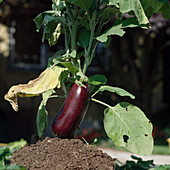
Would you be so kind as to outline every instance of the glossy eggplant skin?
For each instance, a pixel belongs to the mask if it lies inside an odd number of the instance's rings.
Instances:
[[[83,119],[86,113],[88,106],[89,92],[89,88],[87,84],[86,85],[85,84],[86,88],[79,86],[75,83],[74,83],[70,90],[64,103],[53,122],[52,128],[53,132],[54,135],[60,138],[72,138],[72,135],[73,137],[75,131]]]

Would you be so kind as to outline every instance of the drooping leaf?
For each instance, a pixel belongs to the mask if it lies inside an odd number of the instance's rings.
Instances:
[[[47,16],[60,16],[60,11],[59,11],[49,10],[51,11],[46,11],[39,14],[34,20],[34,21],[36,25],[36,26],[38,33],[41,27],[44,22],[44,18]]]
[[[147,119],[144,113],[137,107],[129,103],[123,102],[118,104],[114,107],[107,108],[104,112],[104,127],[107,134],[113,141],[115,145],[120,146],[126,147],[128,150],[136,154],[143,155],[149,155],[152,153],[153,147],[152,129],[153,129],[151,122]]]
[[[110,3],[109,4],[118,6],[119,4],[119,8],[121,13],[125,13],[127,12],[134,11],[135,14],[138,20],[139,24],[147,24],[149,23],[148,18],[147,18],[141,3],[140,0],[125,0],[127,1],[123,0],[110,0]]]
[[[46,41],[44,40],[47,39],[50,46],[52,46],[56,44],[61,33],[61,23],[59,23],[58,19],[57,21],[55,17],[51,17],[47,16],[44,19],[44,27],[45,25],[42,38],[42,42]]]
[[[130,97],[131,99],[135,99],[135,96],[123,89],[118,87],[114,87],[105,85],[106,86],[101,86],[98,90],[98,92],[102,91],[100,92],[107,91],[112,92],[117,94],[118,95],[123,97],[126,96]]]
[[[48,41],[50,46],[52,46],[56,44],[59,37],[61,33],[61,23],[65,22],[63,17],[61,16],[60,15],[60,11],[56,11],[52,10],[50,11],[46,11],[38,15],[34,20],[36,24],[37,30],[38,32],[40,29],[42,24],[43,25],[44,25],[43,35],[42,37],[42,41],[43,43],[46,38]]]
[[[40,74],[38,78],[35,79],[30,81],[26,84],[22,84],[16,85],[11,87],[8,92],[5,96],[5,99],[10,102],[12,106],[15,111],[18,111],[18,101],[17,103],[18,97],[28,97],[37,96],[41,94],[50,89],[54,89],[55,87],[60,88],[62,83],[61,80],[62,80],[61,73],[68,70],[67,68],[57,67],[59,66],[53,66],[55,67],[50,67],[48,68]]]
[[[96,38],[98,41],[102,42],[106,42],[108,40],[108,36],[112,35],[116,35],[123,36],[125,32],[124,29],[125,28],[131,27],[129,28],[141,26],[143,28],[147,28],[147,26],[143,25],[139,25],[139,24],[136,20],[135,18],[129,18],[124,20],[123,21],[119,20],[116,21],[113,26],[112,26],[101,35]]]
[[[39,137],[41,138],[44,132],[46,127],[48,124],[48,112],[46,110],[44,101],[42,100],[40,105],[38,109],[37,118],[37,129]]]
[[[38,109],[37,118],[37,129],[39,137],[41,138],[48,124],[48,113],[45,106],[46,106],[48,100],[51,95],[55,93],[56,92],[52,89],[47,90],[49,91],[45,91],[42,95],[42,99],[44,100],[42,100]]]
[[[90,76],[88,79],[88,83],[94,85],[106,84],[107,80],[107,78],[103,75],[97,74],[93,76]]]

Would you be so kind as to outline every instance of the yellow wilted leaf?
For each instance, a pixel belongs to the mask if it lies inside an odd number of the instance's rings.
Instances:
[[[22,84],[16,85],[11,87],[8,92],[5,96],[5,99],[10,102],[10,103],[15,111],[18,111],[18,104],[17,99],[18,101],[18,96],[21,97],[28,97],[37,96],[41,94],[50,89],[54,89],[55,87],[60,88],[61,86],[61,78],[60,76],[62,72],[68,70],[67,68],[63,68],[56,66],[52,67],[50,67],[45,70],[40,74],[38,78],[35,79],[30,81],[26,84]]]

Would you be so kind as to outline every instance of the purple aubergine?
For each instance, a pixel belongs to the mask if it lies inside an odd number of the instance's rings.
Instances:
[[[87,84],[85,85],[86,87],[87,88],[79,86],[75,83],[74,83],[70,90],[64,103],[54,120],[53,123],[52,127],[53,133],[56,136],[62,138],[71,138],[74,134],[75,131],[80,124],[84,117],[86,113],[88,107],[89,93],[89,88]]]

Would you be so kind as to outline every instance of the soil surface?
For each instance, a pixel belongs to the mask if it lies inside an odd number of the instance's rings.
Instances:
[[[29,170],[37,170],[35,169],[42,170],[77,170],[114,170],[115,164],[113,159],[105,153],[94,146],[87,144],[79,139],[68,139],[50,138],[46,137],[43,141],[39,141],[35,144],[27,145],[15,151],[12,156],[11,161],[12,164],[18,164],[22,165],[28,169]]]

